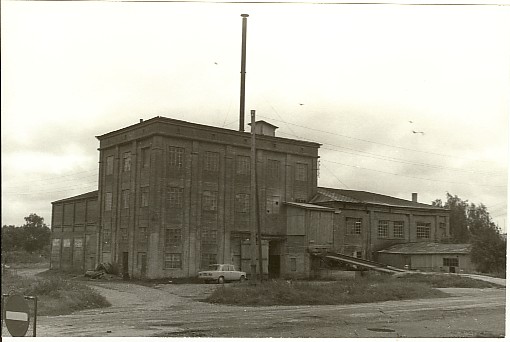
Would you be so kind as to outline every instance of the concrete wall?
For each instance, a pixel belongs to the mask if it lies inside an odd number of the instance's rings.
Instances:
[[[470,272],[475,270],[474,264],[472,263],[468,254],[430,254],[408,255],[388,253],[378,253],[378,261],[389,265],[403,269],[406,265],[413,270],[426,271],[449,272],[451,271],[449,266],[443,266],[443,258],[457,258],[459,266],[454,268],[455,273],[464,272]]]

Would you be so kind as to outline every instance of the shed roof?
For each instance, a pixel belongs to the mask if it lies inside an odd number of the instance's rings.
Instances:
[[[379,253],[390,254],[467,254],[470,252],[471,244],[446,244],[431,242],[417,242],[415,243],[411,243],[397,244],[385,249],[377,252]]]
[[[411,208],[440,210],[447,211],[445,209],[431,205],[411,201],[385,195],[364,191],[354,190],[336,189],[332,188],[318,187],[317,193],[310,202],[317,204],[319,203],[334,202],[342,202],[364,204],[369,204],[389,206]]]
[[[98,196],[98,190],[96,190],[94,191],[88,192],[86,193],[71,197],[59,200],[52,202],[52,204],[54,204],[69,201],[73,201],[92,198],[97,198]]]

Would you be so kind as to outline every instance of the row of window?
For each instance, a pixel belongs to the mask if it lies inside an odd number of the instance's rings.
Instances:
[[[168,163],[171,169],[182,169],[184,166],[184,148],[171,146],[168,150]],[[210,172],[219,172],[219,153],[206,151],[204,155],[204,170]],[[236,157],[236,174],[243,175],[250,175],[251,165],[251,157],[240,155]],[[269,160],[267,164],[267,179],[280,180],[280,160]],[[308,165],[304,163],[296,163],[295,176],[295,181],[308,181]],[[122,171],[127,172],[131,171],[131,162],[132,158],[131,152],[124,152],[122,159]],[[149,148],[141,148],[142,168],[148,168],[150,164],[150,152]],[[106,175],[112,175],[114,170],[114,156],[108,156],[106,159]]]
[[[387,238],[391,237],[396,238],[404,238],[404,221],[400,221],[378,220],[378,226],[377,235],[381,238]],[[346,234],[353,235],[361,235],[362,229],[362,218],[356,218],[346,217]],[[429,239],[431,235],[431,224],[429,223],[418,222],[416,231],[418,239]],[[446,223],[440,223],[440,229],[446,229]]]
[[[180,187],[169,187],[167,190],[167,207],[172,208],[183,208],[183,195],[184,189]],[[214,191],[204,191],[202,199],[202,208],[206,211],[217,211],[218,207],[218,193]],[[240,193],[235,195],[235,211],[239,213],[249,213],[250,209],[250,194]],[[279,208],[280,196],[268,195],[267,200],[267,212],[270,214],[279,214]],[[142,187],[140,190],[140,206],[145,207],[149,206],[149,187]],[[121,209],[127,209],[130,207],[130,189],[126,189],[121,191]],[[110,192],[105,193],[105,211],[111,211],[113,194]]]
[[[182,228],[169,228],[165,230],[165,246],[177,246],[181,244],[182,238]],[[201,234],[201,240],[204,245],[212,244],[216,244],[218,235],[218,231],[215,229],[211,229],[203,228]],[[145,227],[138,227],[138,236],[137,243],[147,243],[148,239],[147,228]],[[103,244],[107,245],[111,243],[111,230],[107,229],[103,229]],[[123,244],[128,242],[128,233],[127,228],[120,228],[120,240]]]

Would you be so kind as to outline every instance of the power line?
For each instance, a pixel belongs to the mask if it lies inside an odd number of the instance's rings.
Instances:
[[[448,181],[433,179],[418,177],[403,175],[384,171],[373,169],[352,165],[322,159],[323,161],[341,165],[355,168],[367,170],[382,173],[403,177],[417,179],[437,182],[441,182],[455,184],[470,185],[474,185],[492,187],[500,187],[504,188],[507,186],[499,185],[475,184],[462,182],[456,182]]]

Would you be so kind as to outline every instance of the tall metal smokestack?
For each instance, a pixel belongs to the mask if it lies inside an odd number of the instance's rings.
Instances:
[[[242,46],[241,69],[241,82],[240,105],[240,112],[239,131],[244,132],[245,106],[245,94],[246,60],[246,42],[247,20],[248,14],[241,14],[242,20]]]

